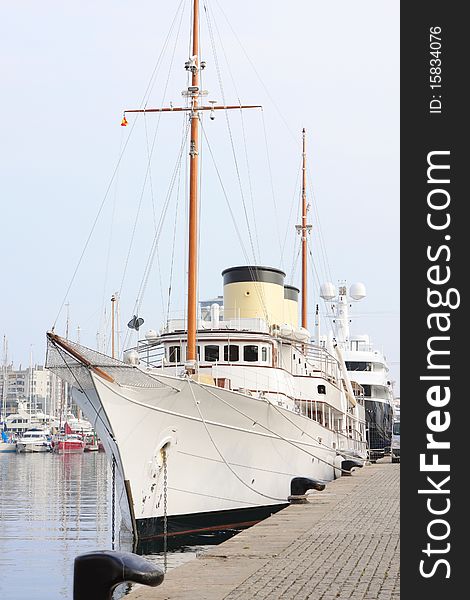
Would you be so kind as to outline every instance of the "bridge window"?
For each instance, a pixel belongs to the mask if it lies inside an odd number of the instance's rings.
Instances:
[[[230,362],[234,362],[239,361],[239,346],[237,345],[225,345],[224,348],[224,361]]]
[[[318,385],[317,388],[318,393],[321,394],[326,394],[326,386],[324,385]]]
[[[244,361],[249,362],[254,362],[258,361],[258,346],[254,345],[245,345],[244,348]]]
[[[173,363],[177,363],[181,362],[181,347],[179,346],[170,346],[168,350],[168,358],[169,362]]]
[[[204,349],[204,355],[205,361],[211,362],[215,362],[219,360],[219,346],[217,345],[206,345]]]
[[[261,351],[261,359],[263,362],[267,362],[268,358],[268,350],[266,346],[262,346]]]
[[[372,363],[364,361],[346,361],[346,367],[348,371],[371,371],[372,369]]]

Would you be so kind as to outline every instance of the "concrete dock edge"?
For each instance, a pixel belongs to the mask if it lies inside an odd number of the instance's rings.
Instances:
[[[399,575],[399,503],[400,465],[382,462],[353,471],[353,475],[329,483],[324,491],[313,493],[308,504],[292,505],[189,562],[168,572],[162,585],[155,589],[140,587],[127,596],[130,600],[243,600],[259,599],[372,600],[398,600],[400,584]]]

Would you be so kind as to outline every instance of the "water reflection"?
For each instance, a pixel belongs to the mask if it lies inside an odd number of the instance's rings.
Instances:
[[[105,455],[92,453],[64,455],[44,454],[0,454],[0,596],[31,600],[72,598],[73,562],[76,555],[97,548],[109,548],[110,535],[108,517],[109,495],[109,476],[107,463]]]
[[[69,455],[0,453],[0,598],[14,598],[18,600],[63,600],[72,598],[74,560],[77,555],[85,552],[111,548],[111,475],[105,454],[99,453],[75,454]],[[186,546],[168,554],[167,559],[168,568],[172,568],[194,558],[199,553],[204,552],[205,546]],[[154,551],[159,549],[147,545],[139,548],[138,552],[163,567],[163,555]],[[132,539],[120,531],[116,548],[125,551],[132,551]],[[122,597],[130,588],[127,584],[115,592],[114,599]],[[211,539],[208,544],[221,540]]]

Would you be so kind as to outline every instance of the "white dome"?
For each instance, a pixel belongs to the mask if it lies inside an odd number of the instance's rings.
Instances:
[[[350,287],[349,293],[350,297],[354,299],[355,300],[359,300],[363,299],[366,295],[366,289],[364,284],[360,282],[359,282],[352,284]]]
[[[124,352],[123,356],[123,360],[126,364],[133,365],[133,366],[138,365],[139,361],[139,355],[137,351],[135,350],[128,350]]]
[[[325,300],[328,301],[333,299],[336,295],[336,289],[333,283],[329,282],[327,282],[320,285],[320,297]]]
[[[151,329],[145,334],[145,338],[149,341],[150,341],[154,340],[158,338],[158,334],[156,330]]]

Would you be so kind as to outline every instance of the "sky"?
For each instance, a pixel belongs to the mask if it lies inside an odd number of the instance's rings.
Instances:
[[[186,120],[179,114],[128,116],[129,126],[120,127],[123,109],[185,103],[180,92],[188,86],[184,63],[188,58],[189,0],[164,2],[158,0],[36,1],[21,0],[3,7],[0,34],[2,136],[0,143],[0,247],[3,269],[0,290],[0,333],[8,338],[8,359],[16,365],[45,362],[45,332],[55,325],[57,333],[64,335],[68,311],[69,337],[90,346],[109,347],[110,296],[118,290],[123,343],[127,322],[136,311],[146,320],[143,329],[159,329],[167,315],[183,315],[186,282],[185,207],[187,147],[181,146]],[[367,333],[386,354],[399,391],[399,2],[367,0],[326,2],[302,0],[296,2],[201,0],[202,57],[206,62],[202,86],[217,103],[262,104],[263,110],[234,111],[226,118],[221,110],[213,122],[205,116],[202,124],[199,295],[202,300],[222,293],[221,271],[227,267],[252,262],[283,268],[290,283],[299,284],[298,238],[293,227],[298,220],[301,128],[306,127],[312,257],[309,317],[311,324],[320,281],[365,282],[368,297],[353,308],[352,332]],[[148,275],[146,270],[156,232],[159,240]]]

